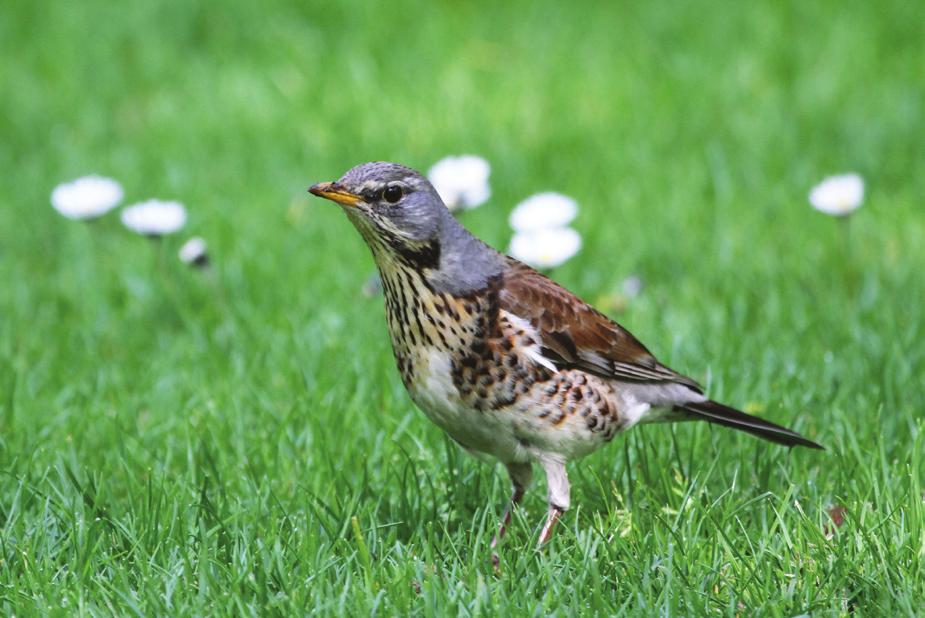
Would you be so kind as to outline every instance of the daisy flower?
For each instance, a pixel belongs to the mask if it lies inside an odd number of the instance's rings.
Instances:
[[[174,201],[164,201],[153,199],[126,207],[121,213],[121,221],[129,229],[140,234],[153,237],[158,237],[178,231],[185,225],[187,217],[186,209],[181,203]]]
[[[509,251],[511,256],[537,269],[546,270],[557,267],[575,255],[581,247],[581,237],[577,231],[568,227],[556,227],[552,228],[516,232],[511,240]]]
[[[525,232],[566,226],[576,217],[578,209],[577,201],[567,196],[553,192],[543,192],[531,196],[516,206],[509,217],[510,226],[517,232]]]
[[[181,247],[178,254],[181,261],[191,266],[203,267],[208,265],[209,261],[206,242],[202,237],[195,236],[186,241]]]
[[[485,159],[472,155],[444,157],[429,169],[427,176],[445,204],[451,212],[478,207],[489,199],[491,192],[488,180],[490,173],[490,165]]]
[[[623,294],[628,298],[631,299],[638,297],[642,293],[643,287],[643,280],[637,275],[630,275],[623,280],[621,286]]]
[[[95,175],[90,175],[56,186],[51,195],[51,204],[60,214],[70,219],[79,220],[93,219],[101,216],[113,209],[123,199],[123,190],[121,185],[113,179]]]
[[[864,194],[864,182],[861,176],[854,173],[827,177],[809,192],[809,201],[813,208],[821,212],[835,216],[847,216],[859,208],[863,202]]]

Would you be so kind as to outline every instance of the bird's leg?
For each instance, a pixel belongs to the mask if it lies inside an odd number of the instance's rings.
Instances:
[[[547,519],[540,534],[538,544],[542,545],[550,539],[555,525],[562,514],[570,507],[570,489],[564,460],[554,456],[543,456],[541,461],[547,477],[548,495],[548,512]]]
[[[551,538],[553,530],[560,517],[564,511],[558,507],[550,504],[548,510],[547,518],[539,536],[538,545],[543,545]]]
[[[507,526],[511,520],[513,507],[517,505],[523,498],[532,478],[532,465],[529,463],[510,463],[505,465],[509,473],[513,489],[511,498],[505,510],[501,523],[497,532],[491,542],[491,549],[494,550],[504,536],[506,531]],[[499,562],[499,558],[497,553],[492,552],[492,563],[497,569]]]
[[[496,547],[506,532],[506,527],[510,522],[512,514],[512,508],[517,505],[521,501],[532,478],[532,466],[528,463],[514,463],[506,465],[511,479],[513,491],[510,501],[506,508],[498,531],[494,537],[491,544],[492,548]]]

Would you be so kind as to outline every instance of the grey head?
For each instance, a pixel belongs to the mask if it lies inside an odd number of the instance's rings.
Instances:
[[[437,290],[462,295],[485,287],[491,278],[499,274],[504,264],[502,256],[470,234],[450,213],[429,181],[417,171],[395,163],[370,161],[348,170],[338,181],[315,184],[309,189],[311,193],[338,203],[368,244],[381,272],[399,266],[412,269],[430,282]]]

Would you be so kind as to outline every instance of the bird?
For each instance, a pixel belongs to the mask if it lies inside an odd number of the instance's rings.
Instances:
[[[491,544],[493,553],[510,523],[512,509],[523,500],[537,465],[544,471],[547,484],[547,514],[537,542],[543,546],[551,537],[556,523],[571,506],[567,464],[606,446],[615,436],[638,424],[698,420],[733,428],[785,446],[823,447],[794,431],[710,399],[698,382],[664,365],[630,332],[543,274],[494,249],[473,235],[451,214],[430,182],[416,170],[391,162],[369,162],[352,168],[336,181],[313,184],[308,192],[338,204],[370,248],[382,281],[388,330],[398,371],[410,398],[425,415],[464,449],[478,458],[502,462],[510,477],[512,493]]]

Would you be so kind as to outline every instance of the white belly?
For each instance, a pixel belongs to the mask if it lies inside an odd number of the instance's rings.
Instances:
[[[480,411],[463,404],[453,380],[451,362],[447,351],[432,347],[420,351],[414,361],[415,371],[413,383],[409,388],[409,393],[416,404],[432,421],[468,450],[478,453],[486,453],[507,461],[524,459],[523,450],[515,436],[510,414],[505,414],[490,410]]]

